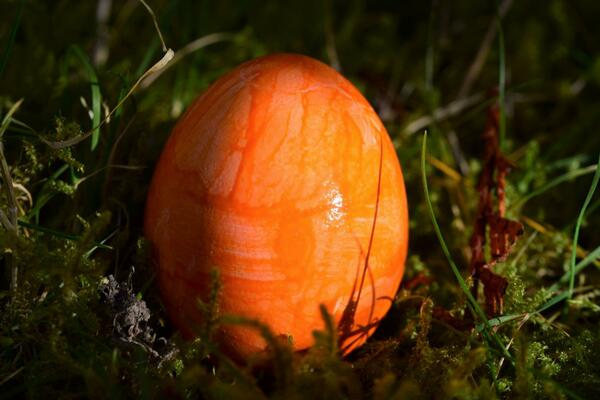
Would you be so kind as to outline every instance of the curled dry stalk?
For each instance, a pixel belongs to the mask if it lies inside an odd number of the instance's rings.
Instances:
[[[505,218],[506,210],[505,188],[507,175],[513,167],[511,163],[502,152],[499,145],[500,113],[498,105],[492,105],[489,110],[487,124],[482,136],[484,149],[482,160],[483,165],[476,188],[479,195],[477,210],[473,225],[473,232],[469,243],[471,251],[470,271],[472,280],[469,296],[473,303],[478,300],[479,284],[482,284],[486,307],[486,313],[489,318],[503,313],[504,296],[509,283],[505,278],[493,272],[492,268],[499,262],[503,262],[511,252],[517,240],[524,232],[523,225],[519,222]],[[472,329],[474,320],[481,315],[472,311],[471,315],[461,319],[454,317],[445,308],[437,307],[433,309],[433,317],[459,330]],[[489,245],[490,260],[486,260],[486,245]]]
[[[367,337],[372,330],[379,324],[379,320],[373,318],[374,307],[377,300],[375,293],[375,286],[369,264],[369,260],[371,255],[379,210],[381,193],[381,185],[383,161],[383,138],[380,137],[380,143],[377,185],[373,218],[369,240],[361,275],[360,280],[357,272],[348,302],[345,307],[337,327],[338,335],[338,345],[342,354],[344,354],[363,338]],[[358,304],[361,299],[363,289],[367,275],[369,276],[371,283],[371,303],[367,325],[359,326],[353,330]]]
[[[499,144],[499,133],[500,129],[499,114],[499,108],[496,104],[489,109],[488,122],[483,134],[484,152],[482,169],[477,186],[479,197],[478,207],[470,242],[471,252],[471,261],[470,266],[473,283],[471,290],[473,297],[477,298],[479,282],[483,283],[486,306],[486,311],[490,317],[503,312],[503,298],[508,284],[507,280],[492,271],[492,267],[498,262],[505,261],[517,239],[523,232],[523,224],[506,218],[505,192],[506,176],[513,167],[501,151]],[[491,260],[486,261],[485,246],[487,241],[488,231]],[[494,192],[497,200],[494,208]]]
[[[8,210],[7,214],[0,208],[0,221],[7,231],[12,232],[15,236],[18,235],[18,225],[17,216],[18,208],[17,201],[14,189],[14,185],[6,159],[4,152],[4,146],[2,140],[4,133],[10,124],[13,116],[22,104],[23,99],[20,99],[10,108],[4,117],[0,126],[0,171],[6,192]],[[10,289],[14,296],[18,286],[18,266],[16,265],[12,251],[5,251],[5,256],[6,264],[10,272]]]

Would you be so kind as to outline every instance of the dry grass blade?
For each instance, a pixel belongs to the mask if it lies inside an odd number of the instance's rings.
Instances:
[[[139,0],[147,10],[150,14],[152,18],[154,26],[156,30],[160,40],[163,52],[167,52],[167,47],[164,40],[162,33],[159,27],[157,19],[155,14],[151,7],[143,0]]]
[[[91,130],[84,133],[63,141],[50,141],[42,137],[39,138],[46,144],[52,148],[59,149],[70,147],[83,141],[98,131],[100,127],[107,123],[116,111],[119,110],[126,100],[131,96],[144,80],[152,75],[157,73],[165,68],[174,57],[174,51],[166,46],[155,15],[152,9],[144,0],[139,0],[149,12],[153,20],[154,25],[160,40],[163,50],[165,53],[162,58],[142,74],[112,110],[106,114],[105,118],[96,126],[92,127]]]
[[[5,185],[5,189],[7,192],[7,198],[9,210],[8,211],[8,219],[10,222],[11,226],[6,226],[6,228],[17,233],[17,210],[18,210],[15,192],[14,191],[14,185],[6,159],[4,155],[4,150],[3,143],[0,141],[0,171]],[[24,99],[20,99],[12,105],[12,106],[4,117],[0,126],[0,140],[1,140],[5,132],[12,120],[12,116],[17,112]]]
[[[233,39],[235,36],[230,33],[214,33],[199,38],[189,43],[181,49],[174,53],[172,59],[165,67],[158,70],[153,74],[145,77],[141,83],[141,89],[146,89],[168,69],[174,65],[186,56],[196,51],[213,44]]]
[[[361,300],[362,292],[367,274],[369,274],[372,283],[372,278],[369,263],[373,245],[380,203],[382,175],[383,161],[383,139],[380,137],[380,148],[376,196],[373,216],[367,251],[365,255],[365,260],[357,291],[355,282],[348,303],[345,308],[341,319],[338,325],[340,347],[342,348],[342,353],[353,346],[358,341],[368,335],[371,329],[378,324],[378,321],[373,321],[373,313],[376,299],[375,294],[375,287],[373,283],[372,287],[372,297],[368,321],[366,325],[353,331],[354,320],[358,304]],[[343,347],[341,346],[353,336],[357,336]]]
[[[421,131],[432,123],[437,121],[441,121],[452,117],[473,106],[474,106],[484,99],[484,95],[480,93],[468,97],[456,100],[445,106],[437,109],[431,114],[423,116],[409,123],[403,130],[407,135],[411,135]]]
[[[60,149],[69,147],[77,144],[83,141],[92,135],[96,129],[104,125],[123,104],[135,91],[143,80],[148,77],[164,68],[169,63],[173,57],[174,53],[172,49],[168,49],[164,56],[141,76],[134,84],[127,93],[118,103],[106,116],[100,123],[98,126],[87,132],[63,141],[50,141],[42,137],[39,138],[50,147],[54,149]]]
[[[9,374],[0,381],[0,386],[1,386],[6,383],[12,379],[20,373],[25,369],[25,367],[21,367],[17,369]]]
[[[1,140],[12,119],[12,115],[16,113],[24,99],[20,99],[11,107],[3,119],[0,128],[0,173],[4,182],[7,197],[8,207],[8,217],[2,212],[0,220],[8,231],[12,231],[16,236],[18,233],[17,217],[18,207],[13,182],[7,162],[4,153],[4,146]],[[10,272],[10,288],[14,296],[17,289],[18,283],[18,268],[15,262],[12,251],[5,253],[6,263]]]

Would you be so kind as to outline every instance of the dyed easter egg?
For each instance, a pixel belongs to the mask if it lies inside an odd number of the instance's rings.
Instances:
[[[267,324],[275,335],[289,336],[295,349],[306,349],[313,344],[313,331],[324,327],[319,307],[323,303],[338,326],[341,350],[345,354],[363,343],[389,309],[403,275],[408,239],[407,203],[401,168],[394,148],[380,119],[359,91],[335,70],[316,60],[300,55],[278,54],[263,57],[244,63],[212,84],[189,108],[176,125],[157,164],[147,199],[145,234],[153,246],[162,298],[172,321],[185,337],[193,337],[203,318],[196,299],[206,300],[210,292],[211,271],[216,268],[221,279],[220,312],[253,318]],[[251,327],[222,325],[216,338],[227,353],[242,360],[265,349],[265,340]]]

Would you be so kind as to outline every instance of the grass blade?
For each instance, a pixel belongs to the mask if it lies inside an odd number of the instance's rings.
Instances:
[[[590,166],[570,171],[554,179],[538,188],[533,190],[528,194],[524,196],[515,202],[510,208],[512,210],[520,208],[528,201],[535,197],[540,195],[552,188],[562,183],[576,178],[581,176],[595,172],[598,168],[595,164]]]
[[[575,267],[574,273],[576,275],[589,265],[591,264],[600,257],[600,246],[599,246],[588,254],[585,258],[578,263]],[[570,279],[571,271],[567,271],[561,278],[558,282],[551,286],[549,290],[554,291],[558,290],[562,284],[569,283]]]
[[[18,225],[23,227],[29,229],[47,234],[62,239],[70,241],[78,241],[81,239],[80,236],[69,234],[48,228],[35,224],[30,223],[23,220],[18,220]],[[106,245],[105,242],[111,237],[105,239],[98,243],[94,242],[96,248],[100,248],[110,250],[112,250],[112,246]]]
[[[563,292],[555,296],[548,301],[537,310],[533,313],[538,314],[548,309],[564,300],[568,298],[569,296],[568,292]]]
[[[551,291],[559,290],[561,284],[569,283],[569,287],[567,291],[562,292],[556,295],[535,311],[529,314],[533,315],[540,313],[564,300],[571,298],[574,290],[574,279],[577,274],[600,257],[600,246],[596,248],[592,251],[582,260],[575,265],[578,235],[587,208],[598,185],[600,178],[600,155],[593,180],[583,205],[581,209],[576,223],[572,247],[573,248],[571,257],[570,270],[561,277],[562,278],[548,289]],[[525,314],[510,314],[488,320],[489,326],[497,326],[524,317]],[[479,324],[476,329],[480,332],[483,328],[483,325]]]
[[[600,153],[596,166],[596,170],[589,190],[583,205],[578,216],[576,225],[574,230],[569,277],[569,288],[568,295],[569,299],[572,298],[574,287],[574,283],[576,272],[576,253],[578,242],[580,228],[584,218],[586,210],[593,196],[598,185],[598,181],[600,180]]]
[[[21,105],[23,101],[23,99],[21,99],[16,102],[15,102],[4,116],[1,122],[0,123],[0,139],[2,139],[4,135],[4,134],[13,120],[12,116],[15,114]]]
[[[446,244],[437,221],[432,205],[428,188],[426,172],[426,157],[427,135],[426,131],[423,136],[421,159],[421,167],[422,183],[427,204],[431,220],[437,237],[439,241],[445,256],[461,288],[465,294],[471,306],[476,312],[477,316],[483,320],[487,320],[483,311],[471,293],[469,288],[466,283],[454,261]]]
[[[89,59],[80,47],[76,46],[72,46],[71,48],[73,52],[82,64],[85,70],[90,83],[92,99],[92,111],[93,115],[92,120],[92,131],[91,150],[94,151],[98,144],[100,131],[101,113],[102,98],[99,83],[96,72]]]
[[[462,290],[467,298],[469,306],[474,313],[482,322],[483,331],[487,336],[491,337],[506,358],[512,363],[514,363],[513,357],[509,352],[496,333],[491,330],[486,316],[483,310],[471,293],[466,283],[452,257],[444,239],[433,209],[428,188],[426,172],[426,158],[427,132],[425,132],[423,138],[421,156],[421,175],[424,194],[433,226],[437,237],[446,258]]]
[[[6,193],[6,198],[8,209],[8,219],[2,218],[4,223],[9,222],[11,226],[6,226],[7,229],[12,231],[18,235],[17,218],[18,207],[13,182],[8,164],[4,154],[4,144],[1,140],[3,137],[5,132],[12,121],[12,116],[17,112],[23,101],[23,98],[14,103],[3,118],[0,124],[0,175],[4,184],[4,188]]]
[[[521,314],[513,314],[505,315],[493,318],[487,321],[487,324],[491,327],[499,326],[512,321],[525,318],[528,314],[529,316],[539,314],[564,300],[568,298],[568,292],[565,291],[553,297],[533,312],[528,312]],[[486,327],[483,323],[476,326],[476,330],[480,332]]]
[[[0,77],[1,77],[6,66],[13,46],[18,28],[19,27],[25,1],[21,0],[18,6],[17,11],[14,22],[13,22],[7,44],[0,60]]]
[[[157,62],[141,76],[137,80],[130,88],[125,96],[121,98],[115,107],[111,109],[97,127],[98,129],[112,117],[112,116],[135,91],[139,86],[141,82],[149,76],[156,73],[164,68],[172,60],[174,53],[172,49],[168,49],[161,59]],[[86,139],[93,134],[93,130],[92,130],[76,136],[72,138],[61,141],[49,141],[42,137],[39,139],[49,146],[54,149],[60,149],[69,147],[79,143]]]
[[[487,322],[490,327],[493,327],[502,325],[508,322],[510,322],[521,318],[525,315],[523,314],[507,314],[509,315],[504,315],[490,319]],[[484,324],[480,324],[476,326],[476,330],[481,332],[484,328]]]
[[[10,231],[15,235],[18,235],[18,227],[17,222],[18,206],[14,189],[14,186],[10,170],[4,152],[4,144],[2,140],[4,133],[12,121],[12,116],[17,112],[23,100],[21,99],[12,105],[4,117],[0,125],[0,173],[6,194],[6,201],[8,208],[6,215],[3,210],[0,210],[2,216],[1,220],[6,229]],[[16,295],[18,280],[18,267],[15,261],[13,253],[5,250],[4,257],[7,268],[10,272],[10,289],[13,295]]]

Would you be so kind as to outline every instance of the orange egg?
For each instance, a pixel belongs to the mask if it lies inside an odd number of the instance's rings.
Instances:
[[[300,55],[276,54],[246,62],[218,80],[191,105],[175,127],[157,164],[147,201],[144,232],[153,245],[158,266],[158,283],[169,315],[185,337],[192,337],[202,318],[196,299],[206,299],[209,293],[211,269],[218,268],[222,285],[220,312],[254,318],[268,325],[276,335],[290,336],[296,350],[306,349],[313,344],[312,331],[324,328],[319,306],[324,304],[339,327],[342,353],[346,353],[363,343],[389,308],[402,278],[408,242],[408,213],[403,178],[395,150],[381,121],[360,92],[336,71],[319,61]],[[217,338],[224,350],[236,358],[244,359],[265,349],[265,341],[255,329],[241,326],[221,326]]]

